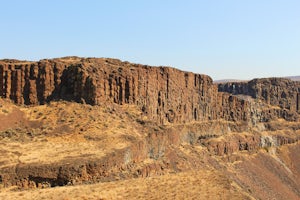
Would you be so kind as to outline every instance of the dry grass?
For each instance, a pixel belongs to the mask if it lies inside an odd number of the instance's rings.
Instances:
[[[191,130],[201,132],[209,129],[213,137],[206,140],[213,142],[227,142],[236,137],[241,139],[253,136],[253,133],[243,132],[233,132],[228,129],[222,129],[233,125],[228,122],[220,120],[215,127],[210,126],[212,122],[194,123],[183,125],[169,125],[162,128],[148,121],[136,107],[127,105],[92,106],[68,102],[53,102],[48,105],[29,107],[18,107],[0,99],[0,136],[0,169],[21,163],[26,164],[36,163],[47,164],[66,162],[71,158],[100,159],[118,149],[124,149],[139,141],[145,141],[149,132],[157,133],[156,129],[170,133],[174,130],[185,132]],[[255,188],[259,188],[260,184],[264,183],[268,188],[265,195],[272,194],[274,185],[267,179],[259,179],[263,173],[268,174],[271,169],[263,160],[267,159],[281,170],[272,172],[273,180],[278,180],[276,176],[287,172],[288,176],[292,176],[290,171],[294,173],[299,171],[294,163],[299,154],[297,150],[289,152],[290,145],[272,153],[261,150],[250,154],[246,152],[236,152],[231,155],[221,157],[211,156],[208,152],[207,147],[195,144],[191,144],[183,139],[180,144],[170,144],[166,157],[171,165],[176,162],[177,168],[191,171],[169,174],[172,172],[181,170],[166,170],[164,175],[158,176],[154,173],[148,178],[143,178],[120,180],[111,182],[50,188],[45,189],[19,190],[15,188],[4,188],[0,183],[0,199],[59,199],[63,200],[78,199],[252,199],[251,195],[255,195]],[[279,119],[273,124],[284,128],[280,130],[259,132],[255,134],[266,136],[280,135],[295,138],[300,135],[299,122],[287,122]],[[135,163],[138,167],[156,162],[156,160],[148,158],[143,160],[139,163]],[[254,161],[265,169],[257,177],[257,171],[261,169],[253,164]],[[279,181],[278,186],[282,187],[288,183]],[[166,141],[161,141],[156,145],[167,145]],[[248,191],[242,184],[246,184],[253,192]],[[286,194],[293,193],[286,188]],[[157,136],[156,140],[161,140]],[[294,180],[298,180],[296,175]]]
[[[49,105],[45,105],[32,107],[25,107],[18,109],[12,105],[6,104],[5,109],[9,111],[9,115],[0,113],[0,116],[8,122],[14,122],[15,118],[20,122],[16,128],[11,129],[9,133],[12,132],[11,137],[5,137],[0,140],[0,161],[2,164],[0,168],[5,167],[19,163],[55,163],[71,157],[75,158],[84,155],[89,155],[89,159],[100,158],[116,149],[122,149],[128,147],[131,143],[130,138],[140,139],[143,137],[140,133],[140,128],[133,118],[137,118],[140,114],[133,106],[115,107],[99,107],[67,102],[54,102]],[[6,132],[8,127],[2,124],[3,128]],[[34,128],[31,124],[37,124]]]
[[[31,190],[32,191],[16,191],[10,190],[0,194],[0,199],[54,199],[62,200],[81,199],[151,199],[228,199],[251,199],[250,197],[242,193],[237,185],[225,178],[225,176],[215,171],[201,170],[203,171],[193,171],[175,174],[170,174],[157,177],[134,179],[88,185],[73,186]]]

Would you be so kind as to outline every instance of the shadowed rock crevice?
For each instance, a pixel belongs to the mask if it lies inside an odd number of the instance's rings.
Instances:
[[[28,182],[36,185],[32,187],[42,188],[53,187],[60,186],[64,186],[68,184],[68,180],[60,179],[62,178],[54,179],[49,178],[37,177],[29,176],[28,178]]]

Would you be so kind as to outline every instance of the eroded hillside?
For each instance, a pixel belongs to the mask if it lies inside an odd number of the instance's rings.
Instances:
[[[0,60],[0,134],[0,172],[1,192],[0,197],[30,199],[29,191],[35,198],[52,198],[57,194],[61,194],[61,199],[76,199],[79,195],[75,191],[81,188],[88,192],[82,193],[80,198],[135,199],[156,198],[179,199],[186,198],[197,199],[299,199],[300,195],[300,145],[299,98],[300,84],[286,79],[259,79],[243,83],[231,83],[215,85],[209,76],[190,73],[167,67],[153,67],[123,62],[113,59],[67,57],[66,58],[28,62],[12,60]],[[49,188],[36,191],[32,193],[32,188]],[[29,189],[21,192],[14,187]]]

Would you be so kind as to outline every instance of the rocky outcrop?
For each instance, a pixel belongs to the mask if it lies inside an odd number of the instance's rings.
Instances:
[[[202,121],[223,118],[227,120],[245,120],[248,107],[247,102],[227,94],[217,93],[217,86],[213,84],[212,80],[209,76],[182,71],[168,67],[152,67],[144,65],[134,64],[113,59],[67,57],[67,58],[48,60],[42,60],[38,62],[24,62],[12,60],[2,60],[0,63],[0,93],[3,98],[8,98],[19,104],[34,105],[47,103],[52,100],[62,99],[71,101],[84,102],[93,105],[101,105],[110,103],[125,104],[133,104],[138,106],[149,118],[162,124],[169,123],[182,123],[194,121]]]
[[[56,98],[60,98],[77,101],[79,98],[83,98],[89,103],[93,103],[90,96],[93,95],[93,89],[89,78],[77,71],[78,67],[72,65],[72,63],[61,62],[53,60],[42,60],[38,62],[19,62],[8,60],[0,62],[0,86],[1,88],[0,93],[2,97],[12,99],[16,104],[36,105],[45,103]]]
[[[261,135],[241,135],[237,134],[232,136],[226,136],[220,139],[219,138],[206,140],[202,143],[200,139],[200,143],[208,148],[208,151],[215,155],[221,156],[226,155],[230,155],[237,152],[242,151],[246,151],[251,153],[256,152],[262,148],[267,149],[273,147],[279,147],[283,145],[292,144],[297,143],[300,139],[300,137],[296,135],[296,136],[290,131],[290,136],[274,135],[269,135],[265,136]]]
[[[247,83],[214,84],[209,76],[182,71],[168,67],[153,67],[125,62],[113,59],[68,57],[66,58],[30,62],[11,60],[0,60],[0,97],[12,100],[17,104],[34,105],[45,104],[52,101],[63,100],[79,102],[83,104],[67,102],[51,103],[46,106],[27,107],[7,109],[12,102],[0,99],[0,121],[2,121],[0,140],[3,145],[0,172],[0,186],[17,186],[21,188],[40,188],[117,180],[173,173],[193,169],[214,168],[226,172],[245,192],[257,191],[256,184],[266,183],[266,187],[271,188],[275,185],[283,186],[298,178],[300,129],[299,120],[300,96],[299,83],[284,79],[256,79]],[[41,150],[50,148],[60,153],[61,158],[57,159]],[[272,171],[274,180],[279,177],[282,183],[267,184]],[[257,180],[257,171],[264,167],[266,175]],[[235,176],[240,171],[246,175],[245,180]],[[56,150],[67,146],[66,155]],[[39,152],[44,152],[45,158],[38,160],[35,156],[42,157]],[[277,153],[287,152],[280,159]],[[44,108],[50,106],[54,113]],[[20,151],[16,151],[23,146],[29,146]],[[291,183],[291,188],[300,188],[296,186]],[[238,171],[232,171],[236,164]],[[84,112],[74,112],[82,108]],[[247,161],[245,165],[238,161]],[[294,151],[283,151],[286,148]],[[134,106],[119,106],[129,104]],[[87,144],[79,146],[81,142]],[[55,108],[54,104],[61,105]],[[79,152],[72,154],[74,150]],[[30,160],[30,154],[34,155]],[[9,142],[11,147],[7,148]]]
[[[112,103],[137,105],[150,119],[161,124],[172,123],[181,123],[221,119],[232,121],[247,121],[255,124],[254,119],[259,122],[267,121],[271,118],[283,118],[290,121],[297,120],[300,109],[300,83],[280,78],[257,79],[247,82],[228,83],[215,85],[209,76],[182,71],[168,67],[154,67],[126,62],[122,62],[116,59],[67,57],[58,59],[44,60],[37,62],[30,62],[11,60],[0,60],[0,95],[4,98],[8,98],[19,104],[34,105],[41,104],[60,99],[85,103],[93,105],[104,105]],[[250,96],[274,107],[262,105],[247,98],[239,96],[239,94]]]
[[[233,82],[218,84],[218,90],[222,92],[227,92],[236,95],[240,94],[244,95],[248,95],[253,98],[261,100],[268,104],[279,107],[282,109],[286,109],[290,111],[300,113],[300,82],[282,78],[265,78],[261,79],[254,79],[248,82]]]

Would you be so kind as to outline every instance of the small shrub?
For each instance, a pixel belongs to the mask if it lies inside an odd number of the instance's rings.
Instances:
[[[6,109],[2,109],[2,112],[5,113],[9,113]]]

